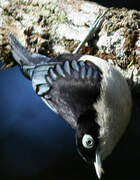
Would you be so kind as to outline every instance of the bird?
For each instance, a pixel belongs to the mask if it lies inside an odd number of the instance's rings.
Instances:
[[[75,143],[78,152],[84,161],[94,168],[99,179],[101,178],[104,171],[103,168],[103,162],[112,152],[117,145],[120,139],[125,132],[131,119],[132,101],[130,89],[125,78],[122,75],[115,66],[100,58],[90,55],[81,55],[77,53],[67,53],[61,54],[54,58],[50,58],[40,54],[31,52],[24,47],[13,34],[10,34],[8,38],[12,54],[16,62],[20,67],[21,71],[25,77],[32,81],[32,85],[34,90],[51,110],[58,114],[75,130]]]

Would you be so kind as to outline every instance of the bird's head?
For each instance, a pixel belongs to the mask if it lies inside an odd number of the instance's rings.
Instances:
[[[102,178],[101,177],[103,171],[102,166],[102,156],[100,150],[99,134],[99,126],[94,120],[93,122],[93,117],[96,118],[96,112],[92,109],[93,110],[89,110],[80,116],[77,127],[76,132],[76,144],[78,152],[86,162],[87,163],[94,167],[96,167],[95,168],[98,178]]]

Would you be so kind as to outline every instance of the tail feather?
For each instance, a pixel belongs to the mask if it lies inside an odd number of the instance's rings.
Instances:
[[[12,53],[15,60],[18,64],[22,66],[23,65],[33,65],[45,63],[51,59],[43,55],[37,53],[33,53],[29,51],[23,46],[21,44],[13,34],[10,34],[8,38],[9,40],[9,45],[10,43]]]

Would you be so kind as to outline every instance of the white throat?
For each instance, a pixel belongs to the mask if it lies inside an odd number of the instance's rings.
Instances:
[[[125,131],[127,127],[131,117],[131,106],[132,108],[131,94],[128,86],[126,81],[122,76],[118,70],[112,65],[106,62],[106,61],[96,57],[88,55],[84,55],[78,60],[88,61],[92,62],[100,68],[103,74],[103,76],[101,84],[101,94],[100,98],[94,106],[98,114],[97,121],[100,127],[99,137],[101,141],[100,146],[102,157],[104,159],[110,154]]]

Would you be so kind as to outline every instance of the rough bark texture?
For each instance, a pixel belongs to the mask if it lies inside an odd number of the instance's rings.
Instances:
[[[31,50],[48,56],[53,57],[61,53],[72,52],[76,48],[78,44],[85,36],[89,27],[94,21],[98,14],[106,9],[106,8],[90,2],[82,0],[25,0],[21,1],[17,0],[0,0],[0,13],[1,17],[0,22],[0,60],[5,61],[10,66],[14,65],[14,61],[11,56],[10,49],[8,43],[8,35],[10,32],[15,34],[22,43]],[[101,29],[99,31],[89,42],[84,45],[80,52],[82,54],[91,54],[102,58],[116,65],[126,78],[130,79],[133,71],[133,80],[137,85],[140,84],[140,16],[140,12],[135,10],[119,9],[111,8],[107,14]]]

